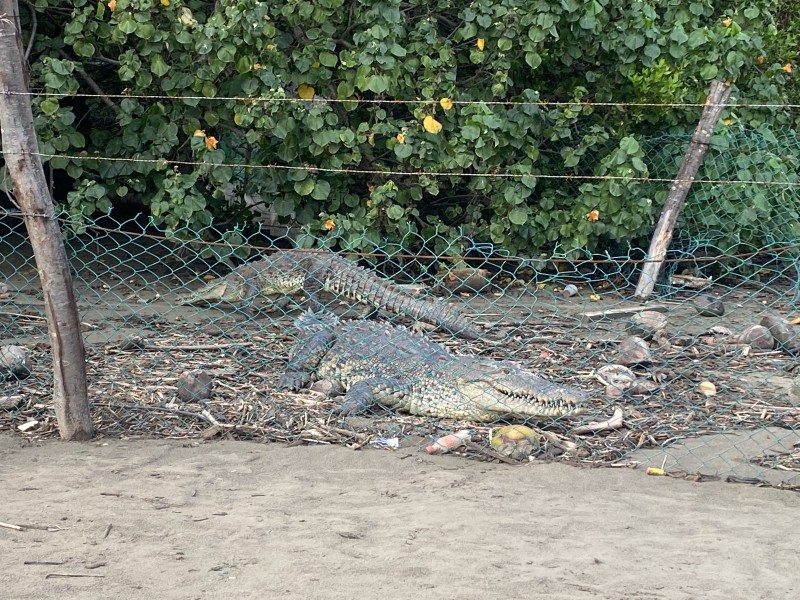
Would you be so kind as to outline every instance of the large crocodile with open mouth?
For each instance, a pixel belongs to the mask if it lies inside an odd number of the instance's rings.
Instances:
[[[286,369],[278,384],[281,389],[297,391],[316,381],[328,381],[335,393],[344,393],[344,400],[338,410],[339,414],[355,414],[377,404],[418,415],[479,421],[512,420],[543,420],[581,414],[586,410],[587,397],[583,391],[553,383],[528,371],[513,363],[474,356],[455,355],[436,342],[400,326],[365,320],[341,320],[327,312],[313,313],[309,311],[296,320],[299,333]]]

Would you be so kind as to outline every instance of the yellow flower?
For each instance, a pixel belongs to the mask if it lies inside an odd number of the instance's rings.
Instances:
[[[211,150],[216,149],[218,144],[218,140],[214,137],[210,137],[212,136],[206,138],[205,143],[207,149]]]
[[[334,221],[330,218],[325,221],[324,226],[323,224],[324,229],[329,231],[333,229],[336,225]]]
[[[312,100],[315,94],[315,91],[313,87],[306,84],[300,84],[297,89],[297,93],[300,98],[304,100]]]
[[[725,118],[727,119],[722,119],[722,123],[727,126],[728,125],[729,125],[734,121],[730,118]]]
[[[485,39],[483,38],[477,38],[476,45],[479,51],[483,51],[485,46]]]
[[[196,137],[205,137],[205,135],[206,135],[204,130],[202,130],[198,129],[194,131],[193,136]]]
[[[256,71],[260,70],[261,66],[261,64],[259,63],[254,63],[252,66],[252,70],[255,71]]]
[[[404,144],[406,136],[402,133],[398,133],[396,136],[397,143],[400,144]]]
[[[160,0],[160,4],[165,7],[169,6],[170,2],[170,0]]]
[[[432,115],[427,115],[423,120],[423,126],[426,131],[433,134],[437,134],[441,131],[442,127],[441,123],[436,120]]]
[[[368,190],[371,194],[372,193],[374,192],[376,188],[375,184],[370,183],[369,185],[368,183]]]
[[[792,71],[792,65],[789,63],[788,63],[783,66],[783,69],[785,72],[790,74]]]
[[[594,209],[588,213],[586,217],[590,222],[594,222],[599,220],[599,216],[600,214],[598,210]]]
[[[449,110],[453,108],[453,101],[449,98],[444,97],[440,101],[440,106],[445,110]]]
[[[115,10],[116,6],[116,0],[109,0],[109,2],[107,4],[108,7],[111,12],[112,12]]]
[[[732,18],[728,17],[722,21],[722,22],[725,27],[729,27],[731,26],[733,22]]]

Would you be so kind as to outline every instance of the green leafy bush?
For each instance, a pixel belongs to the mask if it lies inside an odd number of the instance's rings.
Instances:
[[[34,102],[41,152],[57,156],[48,160],[50,172],[65,171],[71,184],[55,191],[75,215],[109,210],[119,199],[138,199],[171,231],[187,226],[198,229],[231,213],[229,195],[260,194],[280,221],[294,221],[344,247],[359,248],[414,231],[427,238],[438,232],[439,252],[465,238],[499,244],[512,253],[536,253],[553,248],[598,250],[647,236],[658,213],[659,197],[638,179],[650,174],[642,142],[656,134],[692,131],[700,109],[598,107],[595,102],[703,102],[710,79],[727,80],[738,87],[738,100],[780,102],[787,76],[782,57],[763,57],[778,33],[770,16],[779,3],[774,0],[727,3],[723,9],[710,0],[630,1],[626,0],[476,0],[460,3],[451,0],[360,2],[353,0],[113,0],[107,2],[35,0],[38,26],[32,57],[32,87],[57,96],[37,96]],[[758,126],[785,124],[786,116],[774,110]],[[71,96],[77,91],[95,95],[100,89],[105,97]]]

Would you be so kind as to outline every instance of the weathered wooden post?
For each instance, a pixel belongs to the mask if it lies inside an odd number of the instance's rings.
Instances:
[[[672,239],[674,227],[692,183],[701,164],[716,125],[731,93],[731,86],[716,80],[712,82],[702,115],[678,173],[665,202],[660,219],[655,230],[635,293],[636,298],[645,299],[652,293],[669,245]]]
[[[53,360],[54,381],[53,400],[61,437],[66,440],[88,440],[93,434],[88,401],[85,362],[85,352],[67,257],[40,159],[26,82],[17,0],[0,0],[0,130],[5,163],[13,183],[13,193],[23,214],[33,249],[43,291]]]

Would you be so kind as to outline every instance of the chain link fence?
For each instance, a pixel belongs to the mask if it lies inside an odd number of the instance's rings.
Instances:
[[[776,155],[785,160],[788,140],[765,139],[759,132],[729,129],[709,152],[701,179],[711,181],[694,185],[654,297],[644,304],[631,298],[645,250],[632,248],[622,256],[556,254],[534,258],[509,256],[491,245],[469,242],[454,256],[452,245],[409,234],[387,254],[380,246],[322,271],[313,266],[331,258],[325,251],[294,252],[297,230],[243,232],[235,246],[222,242],[224,231],[178,232],[169,236],[148,217],[109,217],[63,223],[87,349],[88,382],[96,433],[107,436],[224,437],[305,444],[344,444],[354,448],[385,447],[408,453],[446,449],[477,459],[513,463],[543,459],[603,467],[649,466],[677,477],[715,478],[788,487],[800,486],[800,379],[796,379],[797,245],[800,223],[797,181],[790,169],[780,176],[747,169]],[[22,346],[29,352],[30,372],[0,380],[0,427],[36,438],[58,435],[50,398],[52,380],[43,297],[20,213],[0,213],[0,346]],[[647,155],[653,177],[673,177],[689,138],[675,136],[653,139]],[[310,307],[341,319],[308,316]],[[451,250],[439,255],[419,251],[435,247]]]

